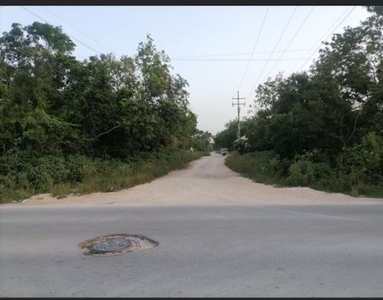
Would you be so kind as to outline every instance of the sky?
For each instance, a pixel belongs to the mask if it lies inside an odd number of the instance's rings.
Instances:
[[[25,26],[35,22],[47,22],[55,26],[62,26],[63,32],[70,36],[76,45],[75,56],[80,60],[104,53],[112,53],[118,58],[122,55],[136,55],[139,43],[145,41],[147,34],[151,35],[158,51],[164,50],[171,60],[173,74],[178,74],[188,81],[190,109],[198,116],[198,129],[208,131],[214,135],[225,129],[225,123],[237,119],[237,100],[233,100],[239,91],[241,107],[240,118],[253,116],[254,112],[249,112],[254,102],[256,87],[280,72],[286,77],[293,72],[308,70],[314,59],[318,57],[321,41],[330,40],[333,34],[343,32],[346,26],[357,26],[370,15],[362,6],[303,6],[4,6],[0,7],[0,33],[11,31],[11,23],[19,23]]]

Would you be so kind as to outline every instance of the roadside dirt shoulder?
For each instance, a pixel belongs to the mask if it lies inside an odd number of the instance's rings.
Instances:
[[[73,204],[84,205],[115,205],[174,205],[213,204],[311,204],[346,204],[357,203],[364,204],[383,203],[383,199],[377,199],[361,197],[357,198],[341,194],[333,194],[300,187],[288,188],[278,188],[254,182],[232,171],[224,165],[224,157],[216,152],[211,155],[192,162],[186,169],[174,171],[165,176],[146,184],[136,186],[132,188],[115,192],[105,193],[95,193],[78,196],[71,196],[61,199],[54,198],[48,194],[36,195],[19,203],[6,205],[69,205]]]

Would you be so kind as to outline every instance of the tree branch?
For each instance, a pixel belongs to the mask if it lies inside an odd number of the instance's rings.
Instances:
[[[118,125],[116,126],[115,126],[109,130],[105,132],[98,134],[97,137],[99,137],[110,132],[115,129],[121,126],[122,125]]]
[[[355,120],[354,125],[353,131],[347,140],[345,144],[349,143],[348,142],[351,138],[355,132],[356,128],[356,124],[359,117],[363,112],[363,109],[357,116]]]

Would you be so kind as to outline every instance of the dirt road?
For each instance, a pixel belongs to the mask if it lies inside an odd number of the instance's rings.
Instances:
[[[163,177],[146,184],[140,185],[129,189],[107,193],[96,193],[79,196],[72,196],[62,199],[57,199],[46,194],[34,196],[20,203],[10,205],[43,205],[47,204],[62,205],[92,205],[96,204],[103,205],[169,205],[220,204],[226,203],[231,204],[311,204],[332,203],[336,204],[359,203],[370,204],[383,201],[383,199],[357,198],[340,194],[332,194],[318,191],[307,188],[278,188],[254,182],[232,171],[224,165],[225,156],[215,153],[208,157],[204,157],[191,163],[186,169],[174,171]]]

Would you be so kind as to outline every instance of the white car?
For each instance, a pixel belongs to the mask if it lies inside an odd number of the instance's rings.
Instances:
[[[229,153],[228,148],[221,148],[220,153],[224,156]]]

